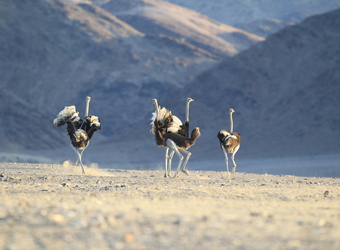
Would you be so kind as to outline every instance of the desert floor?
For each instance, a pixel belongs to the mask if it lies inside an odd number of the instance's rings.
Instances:
[[[188,177],[181,172],[178,178],[163,178],[163,171],[147,171],[87,168],[86,175],[82,176],[79,166],[73,169],[68,165],[15,163],[0,163],[0,249],[164,249],[340,249],[340,178],[299,177],[288,175],[265,175],[236,173],[231,181],[227,177],[226,172],[198,171],[191,171]]]

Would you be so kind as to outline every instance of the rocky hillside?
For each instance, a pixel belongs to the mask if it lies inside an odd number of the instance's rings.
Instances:
[[[286,28],[271,36],[264,42],[258,44],[229,60],[223,62],[196,78],[194,82],[185,88],[182,98],[189,95],[198,101],[192,111],[192,120],[201,125],[204,132],[201,139],[202,152],[211,153],[212,158],[218,148],[216,134],[222,128],[230,129],[228,109],[232,106],[236,111],[234,115],[234,130],[241,133],[243,137],[241,149],[239,154],[255,157],[297,155],[334,154],[339,152],[340,120],[339,116],[340,98],[340,46],[339,42],[340,32],[340,9],[328,13],[311,17],[298,25]],[[181,106],[176,109],[181,111]]]
[[[141,32],[97,6],[84,4],[76,5],[55,1],[27,1],[20,3],[8,0],[0,2],[0,57],[4,59],[0,61],[1,88],[5,90],[0,106],[1,117],[14,117],[8,120],[2,119],[4,126],[1,131],[2,143],[0,147],[4,150],[17,147],[34,149],[56,147],[60,146],[60,136],[55,137],[55,129],[51,122],[56,114],[66,105],[76,104],[82,113],[84,106],[84,97],[90,94],[93,98],[91,111],[104,118],[104,136],[112,135],[121,128],[141,119],[140,110],[132,107],[147,108],[152,97],[170,89],[182,86],[200,72],[218,61],[217,57],[206,51],[168,36],[149,35]],[[26,105],[10,105],[11,109],[6,108],[14,97],[19,102]],[[41,117],[41,119],[33,119],[27,124],[27,117]],[[11,111],[20,107],[20,113]],[[46,129],[36,129],[41,126]]]

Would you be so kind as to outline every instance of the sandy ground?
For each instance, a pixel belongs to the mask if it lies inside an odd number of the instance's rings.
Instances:
[[[232,249],[340,249],[340,178],[299,177],[287,175],[265,175],[236,173],[234,180],[227,180],[226,172],[192,171],[189,176],[182,174],[176,179],[163,178],[163,171],[142,171],[87,168],[86,175],[82,177],[80,167],[73,169],[66,165],[15,163],[0,163],[0,249]]]

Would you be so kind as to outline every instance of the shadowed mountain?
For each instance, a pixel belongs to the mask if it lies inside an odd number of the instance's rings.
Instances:
[[[182,99],[189,96],[197,100],[191,111],[192,120],[201,126],[202,135],[195,148],[201,157],[214,158],[218,152],[222,158],[216,135],[220,129],[230,129],[228,111],[231,106],[235,109],[234,118],[234,132],[240,132],[243,138],[239,155],[250,157],[259,157],[299,155],[335,154],[339,152],[340,120],[339,112],[340,102],[340,45],[339,41],[340,33],[340,9],[328,13],[308,18],[299,25],[288,27],[271,36],[265,41],[260,43],[230,59],[223,62],[197,77],[192,84],[188,85],[183,91]],[[183,108],[179,105],[174,108],[174,112],[181,112]]]

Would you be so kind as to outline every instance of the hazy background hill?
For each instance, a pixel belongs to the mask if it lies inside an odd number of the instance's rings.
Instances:
[[[0,85],[1,151],[42,155],[56,160],[75,159],[74,153],[70,148],[65,128],[56,128],[51,122],[65,105],[75,105],[83,116],[86,94],[92,97],[90,113],[100,116],[103,129],[95,134],[84,156],[84,160],[106,164],[163,161],[164,150],[156,147],[150,131],[149,119],[154,108],[151,103],[151,98],[158,98],[161,106],[166,106],[183,120],[184,116],[185,99],[189,96],[195,99],[191,106],[191,125],[201,127],[202,136],[192,150],[192,160],[209,160],[223,157],[216,137],[217,131],[223,128],[229,129],[228,108],[234,107],[235,130],[243,133],[242,148],[238,154],[241,159],[248,158],[279,157],[338,153],[340,148],[339,137],[339,77],[340,71],[339,58],[340,15],[339,10],[312,17],[295,26],[290,26],[270,36],[263,42],[265,33],[257,35],[239,28],[241,23],[257,22],[254,18],[237,21],[239,29],[229,23],[223,24],[196,12],[162,1],[151,0],[101,1],[75,1],[29,0],[21,2],[6,0],[0,2],[0,72],[2,79]],[[303,9],[287,3],[287,9],[311,14],[310,8]],[[279,14],[272,10],[270,18],[289,16],[290,10]],[[329,9],[337,6],[335,2],[330,1],[323,5]],[[205,3],[208,9],[218,2],[210,1]],[[220,9],[234,6],[220,3]],[[243,13],[242,7],[238,12]]]
[[[336,0],[323,1],[317,0],[242,0],[235,1],[233,0],[213,0],[209,1],[203,0],[188,0],[184,1],[180,0],[169,0],[169,2],[183,6],[201,13],[217,21],[236,27],[240,28],[261,36],[267,36],[287,26],[296,24],[302,21],[305,17],[326,12],[340,7],[340,2]]]

